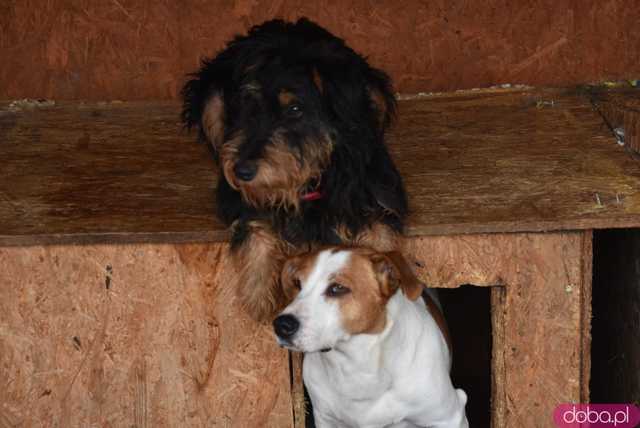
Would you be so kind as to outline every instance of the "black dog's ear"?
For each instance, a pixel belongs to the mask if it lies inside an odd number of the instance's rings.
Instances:
[[[189,129],[197,127],[200,141],[208,142],[217,154],[223,141],[224,131],[224,86],[232,77],[232,70],[225,66],[224,58],[219,57],[208,60],[203,60],[199,71],[190,75],[191,79],[186,83],[182,90],[183,107],[181,117],[185,127]]]
[[[339,58],[328,67],[316,68],[322,78],[322,92],[335,116],[351,132],[358,133],[374,131],[379,134],[384,133],[395,117],[396,103],[391,81],[385,73],[369,66],[364,59],[351,50],[347,58]],[[317,79],[314,74],[314,83]]]
[[[210,143],[214,151],[218,150],[224,139],[225,127],[225,104],[231,100],[236,89],[249,73],[255,72],[260,65],[260,59],[272,46],[271,38],[276,34],[284,32],[287,26],[286,22],[279,20],[274,20],[251,28],[247,36],[237,36],[219,53],[215,57],[203,60],[200,69],[189,76],[190,78],[184,86],[181,93],[183,101],[182,120],[186,128],[198,127],[200,140]]]
[[[380,70],[373,68],[369,68],[367,80],[367,89],[371,102],[372,107],[376,115],[381,132],[384,132],[391,124],[395,118],[396,112],[396,101],[391,80],[387,74]]]

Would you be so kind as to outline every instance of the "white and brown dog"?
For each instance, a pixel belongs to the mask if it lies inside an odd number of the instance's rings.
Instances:
[[[378,253],[368,249],[333,247],[289,259],[283,267],[282,282],[285,293],[292,301],[274,321],[274,327],[279,345],[304,353],[303,377],[313,405],[315,422],[318,427],[418,427],[460,428],[469,427],[465,412],[467,397],[463,390],[454,388],[450,378],[451,354],[449,337],[444,319],[435,300],[423,292],[423,287],[399,253]]]

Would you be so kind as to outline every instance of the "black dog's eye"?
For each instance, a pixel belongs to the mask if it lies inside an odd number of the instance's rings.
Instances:
[[[351,291],[350,289],[338,283],[335,283],[335,282],[330,284],[326,291],[326,296],[331,297],[337,297],[350,293]]]
[[[285,112],[288,117],[295,118],[301,117],[303,112],[301,105],[297,104],[292,104],[287,107]]]

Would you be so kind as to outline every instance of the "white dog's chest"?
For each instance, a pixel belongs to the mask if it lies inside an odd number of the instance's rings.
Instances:
[[[394,311],[394,317],[389,320],[388,329],[377,337],[361,335],[354,336],[327,354],[316,352],[306,354],[303,367],[303,376],[313,404],[316,427],[399,428],[406,427],[468,428],[464,410],[466,396],[464,392],[454,388],[449,377],[450,357],[445,341],[433,319],[426,315],[426,310],[410,303],[401,310]],[[401,295],[395,295],[387,307],[400,301]]]
[[[392,390],[384,392],[378,397],[369,397],[361,399],[348,398],[343,396],[327,394],[317,391],[311,392],[314,387],[310,387],[310,394],[315,398],[314,404],[317,408],[316,415],[322,414],[327,422],[326,426],[345,427],[359,427],[376,428],[391,427],[398,428],[403,427],[412,428],[417,426],[406,420],[407,416],[413,412],[404,400],[398,396],[396,391]],[[314,386],[324,388],[328,385],[316,385]],[[320,427],[325,426],[319,423]]]
[[[369,428],[396,427],[417,427],[406,419],[420,413],[425,403],[412,400],[407,393],[409,388],[394,385],[391,376],[385,373],[336,373],[328,374],[318,354],[305,355],[304,378],[315,408],[315,413],[327,419],[326,426],[365,427]],[[412,395],[420,392],[413,390]]]

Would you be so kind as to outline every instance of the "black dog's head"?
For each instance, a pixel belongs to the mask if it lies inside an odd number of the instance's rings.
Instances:
[[[364,176],[367,163],[383,143],[383,135],[394,114],[395,100],[389,79],[383,72],[369,66],[364,58],[345,45],[343,41],[307,19],[301,19],[294,23],[274,20],[252,28],[247,36],[237,37],[217,56],[203,61],[201,68],[183,88],[184,106],[182,117],[188,127],[198,127],[200,139],[212,145],[217,156],[224,178],[233,189],[240,192],[245,203],[257,208],[281,207],[296,210],[302,201],[316,198],[328,183],[327,172],[331,167],[352,169],[355,176]]]

